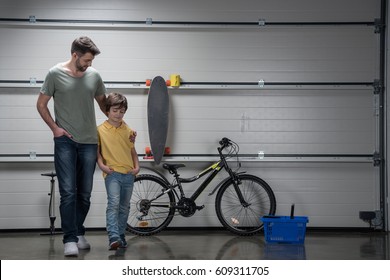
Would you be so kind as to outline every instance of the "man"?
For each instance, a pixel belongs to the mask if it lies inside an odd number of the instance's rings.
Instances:
[[[64,233],[63,239],[65,256],[77,256],[80,249],[89,249],[90,245],[84,237],[85,231],[84,222],[90,207],[90,200],[97,157],[97,131],[94,104],[95,99],[103,113],[105,113],[106,90],[100,74],[91,67],[94,58],[101,52],[89,37],[79,37],[71,45],[71,57],[68,61],[58,64],[50,69],[41,88],[37,103],[37,109],[42,118],[53,132],[54,140],[54,158],[55,168],[58,179],[60,195],[60,204],[61,226]],[[54,106],[55,122],[48,108],[48,102],[53,96]]]

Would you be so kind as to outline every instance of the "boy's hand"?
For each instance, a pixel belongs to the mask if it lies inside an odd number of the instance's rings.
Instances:
[[[140,169],[141,168],[135,168],[131,170],[127,173],[134,175],[135,176],[139,173]]]
[[[114,170],[111,168],[105,165],[101,166],[100,167],[100,168],[104,173],[109,174],[113,173]]]

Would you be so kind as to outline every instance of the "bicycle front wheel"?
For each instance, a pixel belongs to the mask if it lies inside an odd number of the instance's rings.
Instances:
[[[260,218],[267,215],[274,215],[276,210],[276,200],[273,192],[270,186],[265,181],[258,177],[247,174],[239,175],[239,183],[238,188],[244,200],[243,204],[240,200],[236,189],[232,180],[230,180],[221,186],[217,194],[215,203],[216,211],[219,220],[224,227],[235,234],[242,235],[252,235],[261,231],[263,227],[263,223]]]
[[[138,235],[143,236],[156,234],[168,226],[174,216],[175,210],[175,197],[172,191],[162,193],[169,188],[164,181],[155,175],[143,174],[136,177],[134,183],[132,197],[130,203],[130,209],[127,224],[127,230],[132,233]]]

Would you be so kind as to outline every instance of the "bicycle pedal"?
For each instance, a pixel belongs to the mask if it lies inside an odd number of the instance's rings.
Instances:
[[[203,205],[201,206],[196,206],[196,210],[198,210],[198,211],[203,209],[205,206]]]

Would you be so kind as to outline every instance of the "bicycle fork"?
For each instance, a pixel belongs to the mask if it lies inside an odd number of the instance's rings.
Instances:
[[[241,183],[241,179],[240,181],[239,175],[245,173],[245,172],[236,173],[232,171],[229,170],[228,173],[230,176],[223,181],[218,184],[209,195],[209,196],[213,195],[216,191],[230,179],[231,179],[236,193],[241,205],[245,208],[249,207],[251,204],[246,201],[243,195],[239,186]]]
[[[244,208],[246,208],[250,206],[251,204],[247,202],[243,196],[243,195],[239,186],[241,183],[241,181],[239,177],[235,174],[233,180],[233,185],[238,197],[241,204]]]

